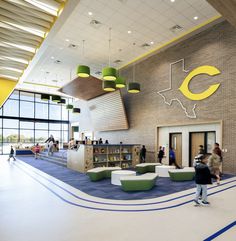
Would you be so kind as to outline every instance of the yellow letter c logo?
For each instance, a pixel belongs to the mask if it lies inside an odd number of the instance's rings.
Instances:
[[[210,96],[218,89],[220,85],[219,83],[217,84],[212,85],[206,90],[200,93],[195,94],[190,91],[188,86],[192,78],[200,74],[207,74],[211,76],[217,75],[221,73],[220,72],[216,67],[212,66],[209,66],[205,65],[207,66],[201,66],[197,68],[190,72],[184,80],[179,89],[183,94],[186,97],[191,100],[202,100],[209,97]]]

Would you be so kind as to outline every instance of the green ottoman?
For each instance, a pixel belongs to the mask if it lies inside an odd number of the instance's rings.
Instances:
[[[169,170],[169,175],[172,181],[188,181],[193,180],[195,176],[195,172],[194,168],[186,168],[182,169],[177,169]]]
[[[153,173],[148,173],[138,176],[125,176],[120,178],[121,183],[123,191],[146,191],[152,189],[155,185],[156,180],[157,178],[157,174]]]
[[[87,171],[87,175],[88,175],[91,181],[97,181],[107,178],[111,178],[111,172],[115,170],[121,170],[121,168],[119,167],[96,167],[98,168],[94,168]]]
[[[137,164],[135,168],[136,168],[137,173],[143,174],[149,172],[154,172],[155,174],[155,167],[161,165],[161,163],[140,163],[142,164]]]

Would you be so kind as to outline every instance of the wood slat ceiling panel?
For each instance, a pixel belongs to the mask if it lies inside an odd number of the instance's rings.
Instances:
[[[103,91],[102,86],[102,80],[92,76],[91,76],[87,78],[82,78],[78,77],[67,84],[60,89],[58,90],[63,93],[80,99],[87,100],[91,99],[104,94],[108,92]]]

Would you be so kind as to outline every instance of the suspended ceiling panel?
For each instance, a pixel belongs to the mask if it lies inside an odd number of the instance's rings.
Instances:
[[[74,97],[80,99],[84,100],[88,100],[104,94],[108,92],[103,91],[102,86],[102,80],[92,76],[85,78],[78,77],[67,84],[60,89],[58,90],[63,93]]]
[[[109,53],[108,49],[109,31],[109,27],[112,27],[111,36],[111,65],[117,68],[122,67],[134,59],[156,49],[173,40],[209,22],[213,22],[221,15],[205,0],[176,0],[172,2],[171,0],[76,0],[70,0],[66,5],[63,14],[68,10],[68,14],[60,24],[60,28],[54,34],[45,48],[39,51],[40,56],[32,69],[26,74],[24,74],[22,79],[28,83],[21,83],[21,88],[32,88],[33,84],[36,83],[55,86],[55,81],[58,89],[76,77],[76,68],[78,64],[86,64],[90,66],[92,75],[101,78],[101,72],[102,68],[108,65]],[[82,44],[84,39],[85,41],[84,56]],[[132,48],[135,41],[136,47]],[[60,17],[57,22],[63,19]]]
[[[18,81],[37,51],[57,17],[64,4],[64,0],[0,0],[0,78]]]

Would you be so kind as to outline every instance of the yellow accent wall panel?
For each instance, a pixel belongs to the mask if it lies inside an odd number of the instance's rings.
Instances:
[[[13,91],[15,87],[18,82],[19,81],[14,81],[6,79],[1,79],[0,77],[0,109],[2,106],[8,98]]]

